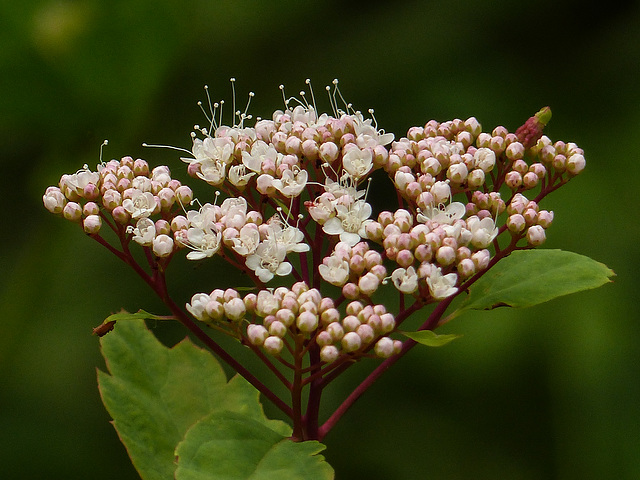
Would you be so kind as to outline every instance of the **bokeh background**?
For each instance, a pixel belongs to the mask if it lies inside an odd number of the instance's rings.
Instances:
[[[547,199],[544,208],[555,210],[556,218],[546,245],[592,256],[617,272],[614,284],[560,299],[529,310],[468,313],[445,328],[465,337],[441,349],[416,349],[364,396],[326,439],[326,455],[340,479],[640,479],[640,326],[637,305],[639,250],[637,183],[640,176],[637,146],[640,130],[640,14],[638,2],[530,1],[409,2],[97,0],[0,2],[0,158],[5,199],[0,274],[0,477],[10,479],[137,479],[99,400],[95,369],[104,367],[92,328],[118,309],[163,311],[144,285],[73,225],[47,213],[40,202],[44,190],[66,172],[98,163],[100,143],[107,137],[106,159],[127,154],[172,166],[176,177],[186,173],[175,151],[142,149],[142,141],[189,147],[192,124],[204,122],[195,102],[204,98],[203,85],[208,84],[215,98],[230,98],[229,77],[236,77],[239,100],[250,90],[256,93],[251,113],[265,117],[281,105],[279,83],[294,95],[310,77],[320,98],[333,78],[338,77],[345,97],[361,110],[374,107],[380,126],[401,136],[410,126],[475,115],[489,132],[497,124],[514,130],[542,106],[551,105],[554,117],[546,132],[552,138],[576,142],[585,149],[588,167],[584,174]],[[196,270],[180,265],[172,288],[178,298],[186,299],[203,284],[223,286],[229,273],[215,266]],[[336,403],[372,366],[364,364],[336,384],[325,397],[329,406]],[[170,343],[185,334],[170,325],[156,325],[157,334]]]

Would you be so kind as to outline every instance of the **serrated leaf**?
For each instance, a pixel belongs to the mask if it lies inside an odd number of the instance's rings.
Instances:
[[[118,322],[113,332],[101,338],[100,343],[110,374],[98,371],[98,381],[101,395],[106,408],[113,419],[113,423],[135,467],[143,480],[165,480],[173,477],[175,469],[175,449],[189,428],[202,418],[215,411],[230,410],[289,435],[291,429],[282,422],[268,420],[264,415],[258,399],[259,393],[241,377],[234,377],[229,383],[218,361],[207,351],[196,346],[187,338],[171,348],[164,347],[147,328],[143,320],[135,319],[127,322]]]
[[[434,347],[442,346],[462,336],[463,335],[451,334],[445,334],[439,335],[430,330],[420,330],[422,331],[410,332],[400,332],[405,336],[423,345]]]
[[[611,281],[610,277],[616,275],[607,266],[588,257],[567,251],[542,249],[516,251],[500,261],[474,284],[470,287],[468,296],[457,312],[470,309],[485,310],[503,306],[522,308],[539,304],[561,296],[598,287]]]
[[[294,442],[272,430],[256,420],[231,412],[215,412],[203,419],[191,428],[176,450],[178,466],[176,470],[175,480],[329,480],[334,478],[333,470],[319,453],[326,447],[317,441]]]

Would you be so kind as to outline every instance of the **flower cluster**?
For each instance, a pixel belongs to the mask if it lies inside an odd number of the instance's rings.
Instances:
[[[378,129],[375,119],[367,119],[348,104],[339,109],[337,83],[331,98],[332,114],[318,114],[315,105],[290,99],[268,119],[259,119],[252,128],[244,125],[252,117],[242,114],[233,127],[218,125],[212,108],[208,128],[195,127],[189,157],[182,157],[189,175],[215,187],[214,201],[194,207],[193,191],[171,176],[168,166],[150,168],[146,161],[129,157],[102,163],[94,173],[87,168],[61,178],[58,186],[48,188],[42,200],[49,211],[81,224],[86,233],[106,244],[100,232],[104,222],[118,235],[124,253],[132,240],[148,252],[151,261],[165,266],[177,250],[186,249],[189,261],[219,257],[248,274],[259,291],[242,297],[237,289],[213,290],[210,294],[196,293],[185,307],[196,319],[230,332],[247,344],[273,354],[315,351],[321,362],[330,363],[344,356],[359,357],[373,351],[378,357],[390,357],[402,344],[390,337],[404,318],[425,304],[440,302],[461,292],[496,261],[516,249],[542,245],[554,214],[538,207],[541,199],[576,175],[586,166],[582,150],[572,143],[553,142],[541,132],[551,113],[545,108],[514,133],[500,126],[487,134],[475,118],[442,122],[433,121],[409,129],[406,136],[394,142],[394,135]],[[387,173],[395,187],[399,204],[395,209],[375,213],[367,199],[372,171],[380,169]],[[401,308],[394,314],[373,300],[380,288],[387,285],[399,292]]]
[[[347,354],[352,358],[361,356],[373,347],[377,356],[386,358],[401,349],[401,342],[393,340],[386,335],[394,330],[396,325],[394,317],[383,305],[372,305],[357,301],[350,302],[342,315],[331,298],[323,297],[318,289],[311,289],[303,282],[297,282],[291,288],[279,287],[273,291],[261,290],[258,294],[249,293],[243,299],[235,289],[216,289],[209,294],[201,293],[195,294],[187,306],[188,311],[198,320],[215,325],[227,324],[230,329],[237,330],[240,336],[246,335],[246,340],[252,345],[262,347],[271,354],[278,356],[285,347],[293,354],[296,338],[301,337],[312,340],[318,347],[320,358],[323,362],[333,362],[342,354]],[[247,322],[246,329],[240,326]]]

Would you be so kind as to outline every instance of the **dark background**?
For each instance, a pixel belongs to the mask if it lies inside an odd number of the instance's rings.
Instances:
[[[0,474],[3,478],[90,479],[137,478],[100,402],[94,371],[104,365],[91,329],[119,308],[163,310],[138,278],[71,224],[47,213],[40,200],[46,187],[86,163],[95,168],[103,138],[111,140],[104,152],[106,159],[127,154],[170,166],[178,178],[186,172],[175,151],[142,149],[142,141],[189,147],[191,125],[204,122],[195,102],[204,98],[203,85],[208,84],[215,98],[229,98],[229,77],[236,77],[239,101],[251,90],[257,93],[250,112],[267,118],[281,103],[278,85],[284,83],[293,95],[311,78],[319,99],[325,86],[338,76],[343,94],[359,109],[375,108],[379,125],[401,137],[410,126],[475,115],[489,132],[497,124],[514,130],[541,107],[549,104],[555,115],[546,132],[553,140],[576,141],[586,151],[587,171],[542,203],[556,214],[546,245],[592,256],[617,271],[614,284],[560,299],[529,310],[467,314],[443,329],[465,337],[441,349],[416,349],[361,399],[326,439],[326,455],[340,479],[640,479],[640,331],[633,282],[638,280],[638,134],[640,130],[640,19],[638,2],[502,1],[436,2],[322,2],[121,0],[29,1],[0,3],[0,150],[4,198],[0,278]],[[176,267],[173,288],[177,299],[224,284],[229,273],[210,263],[196,271],[184,263]],[[337,383],[326,395],[327,406],[335,405],[372,365],[363,364]],[[174,326],[157,325],[157,335],[171,342],[185,334]]]

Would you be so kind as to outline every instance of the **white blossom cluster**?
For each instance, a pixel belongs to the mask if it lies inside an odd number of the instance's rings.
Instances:
[[[150,169],[145,160],[128,157],[100,164],[94,173],[86,167],[72,175],[64,175],[57,186],[49,187],[43,198],[46,209],[82,225],[85,232],[98,238],[105,222],[118,236],[124,246],[136,241],[160,262],[168,262],[179,249],[188,249],[187,259],[196,261],[218,256],[250,275],[259,291],[242,297],[235,289],[195,294],[186,308],[198,321],[230,327],[242,340],[277,356],[299,336],[319,350],[322,362],[374,353],[385,358],[399,350],[399,342],[390,338],[396,327],[395,316],[372,299],[383,285],[424,305],[456,295],[463,283],[484,271],[501,247],[498,239],[505,233],[508,243],[531,247],[544,243],[553,215],[525,196],[530,190],[538,200],[580,172],[585,166],[583,152],[574,143],[552,142],[542,134],[542,124],[533,117],[514,134],[500,126],[485,134],[475,118],[440,123],[432,120],[421,127],[411,127],[406,136],[394,142],[394,135],[378,129],[374,121],[349,108],[339,109],[333,93],[332,114],[318,114],[314,105],[303,102],[292,108],[290,100],[268,120],[259,119],[252,128],[244,125],[249,116],[241,115],[239,124],[232,127],[215,124],[212,110],[209,129],[196,126],[190,156],[182,158],[190,175],[216,188],[215,201],[194,206],[193,191],[173,178],[167,166]],[[394,184],[400,203],[395,210],[375,213],[367,198],[371,173],[382,168]],[[275,281],[293,286],[267,289]]]

